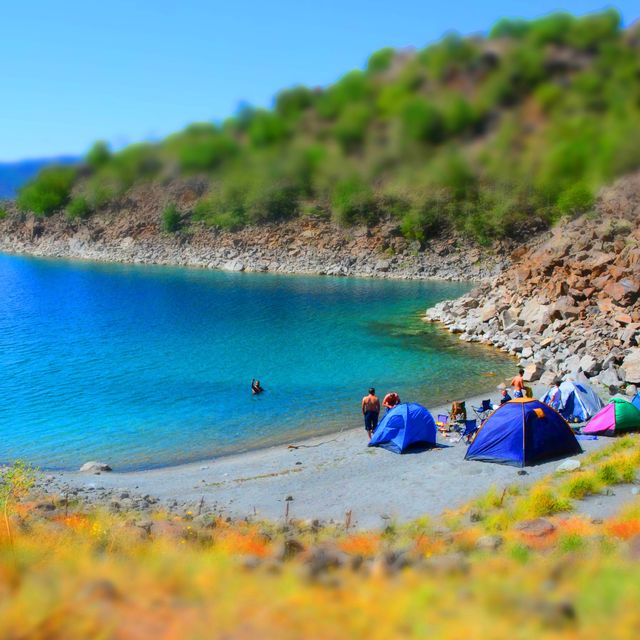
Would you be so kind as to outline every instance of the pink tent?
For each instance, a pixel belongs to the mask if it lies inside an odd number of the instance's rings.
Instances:
[[[592,434],[613,435],[617,433],[639,429],[640,427],[640,410],[636,408],[632,403],[620,398],[614,398],[611,402],[598,412],[588,423],[582,431],[586,434]]]

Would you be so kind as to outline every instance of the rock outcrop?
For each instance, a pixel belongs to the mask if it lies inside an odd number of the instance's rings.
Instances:
[[[442,302],[427,311],[427,319],[442,322],[463,340],[492,344],[520,358],[528,380],[543,379],[548,382],[559,376],[584,377],[594,382],[616,387],[640,382],[640,173],[621,180],[601,193],[595,212],[570,221],[562,221],[548,234],[529,249],[519,248],[511,257],[513,266],[492,281],[482,285],[458,300]]]

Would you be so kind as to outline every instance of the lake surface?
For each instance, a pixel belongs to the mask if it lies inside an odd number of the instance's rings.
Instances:
[[[362,424],[358,402],[373,384],[381,395],[393,389],[405,400],[420,402],[429,406],[484,389],[498,380],[487,373],[506,374],[512,361],[489,348],[466,344],[419,319],[426,307],[442,299],[457,296],[469,289],[467,284],[227,273],[179,268],[115,265],[0,256],[0,463],[20,458],[45,468],[76,468],[88,459],[107,461],[117,470],[156,467],[206,458]],[[267,391],[260,396],[251,396],[251,377],[259,378]]]

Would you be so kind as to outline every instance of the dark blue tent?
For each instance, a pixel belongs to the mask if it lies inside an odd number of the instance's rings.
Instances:
[[[571,429],[562,416],[549,406],[535,399],[527,398],[518,398],[504,404],[493,413],[480,428],[474,440],[467,450],[465,459],[501,463],[520,467],[570,455],[580,453],[581,449]]]
[[[368,446],[380,446],[396,453],[403,453],[409,449],[424,446],[433,446],[436,442],[436,426],[434,418],[426,408],[416,403],[403,403],[395,407],[386,414],[380,422]]]
[[[636,408],[640,409],[640,392],[638,392],[634,397],[632,401],[632,404],[637,407]]]

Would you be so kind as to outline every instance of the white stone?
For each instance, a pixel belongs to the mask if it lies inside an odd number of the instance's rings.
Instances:
[[[559,465],[556,469],[557,472],[568,472],[578,470],[581,466],[581,462],[576,459],[567,459]]]

